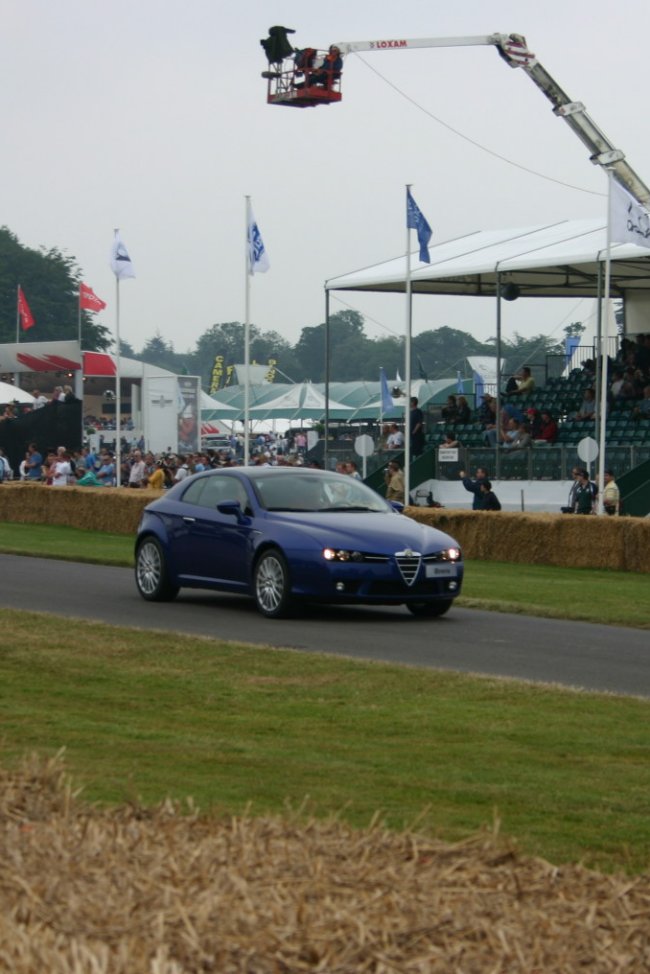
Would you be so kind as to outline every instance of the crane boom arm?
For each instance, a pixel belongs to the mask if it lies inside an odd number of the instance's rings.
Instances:
[[[592,163],[611,170],[615,179],[643,206],[650,207],[650,189],[627,162],[624,153],[615,147],[591,118],[581,102],[572,101],[527,47],[526,40],[521,34],[496,34],[477,36],[411,39],[388,39],[371,41],[343,42],[337,45],[343,54],[375,51],[441,47],[476,46],[495,46],[502,57],[512,68],[522,68],[552,104],[554,113],[565,120],[572,130],[588,149]]]

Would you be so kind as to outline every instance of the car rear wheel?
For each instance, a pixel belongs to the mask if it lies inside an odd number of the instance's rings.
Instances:
[[[179,588],[171,583],[164,553],[161,544],[156,538],[148,537],[142,541],[137,550],[135,571],[137,588],[144,599],[151,601],[172,601],[178,593]]]
[[[451,607],[453,600],[442,600],[435,602],[417,602],[407,603],[408,610],[416,617],[439,617],[445,614]]]
[[[269,618],[278,618],[285,617],[291,614],[290,582],[288,566],[284,557],[276,548],[262,554],[255,567],[254,574],[254,592],[255,600],[258,610],[265,616]]]

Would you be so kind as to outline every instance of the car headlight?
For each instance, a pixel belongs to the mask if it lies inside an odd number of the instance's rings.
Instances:
[[[328,561],[337,561],[346,562],[351,560],[357,562],[363,561],[363,555],[361,552],[342,549],[325,548],[323,551],[323,557]]]
[[[451,561],[453,562],[461,560],[462,557],[460,548],[456,547],[450,547],[441,553],[443,560]]]

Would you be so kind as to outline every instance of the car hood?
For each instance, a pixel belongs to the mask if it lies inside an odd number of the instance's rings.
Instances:
[[[429,526],[421,524],[405,515],[351,512],[345,513],[328,512],[303,514],[297,513],[275,514],[273,520],[308,535],[319,544],[380,553],[385,552],[390,553],[408,548],[424,553],[459,545],[456,541],[448,535]]]

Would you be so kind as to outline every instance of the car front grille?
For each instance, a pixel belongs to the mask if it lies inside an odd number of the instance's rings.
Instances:
[[[396,552],[395,556],[398,567],[402,577],[407,586],[412,586],[416,579],[421,566],[422,557],[420,553],[408,551]]]

